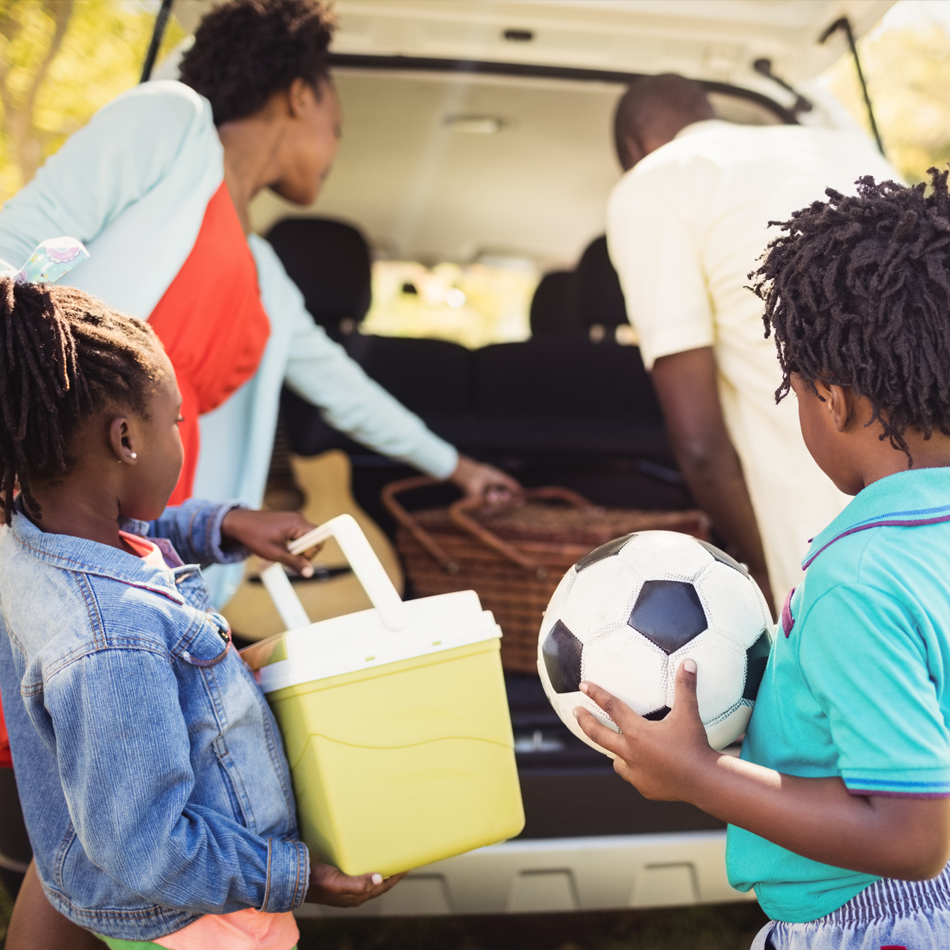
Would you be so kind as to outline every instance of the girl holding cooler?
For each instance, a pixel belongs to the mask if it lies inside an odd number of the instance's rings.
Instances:
[[[171,365],[153,329],[70,287],[31,284],[22,274],[0,277],[0,503],[7,528],[0,533],[0,603],[5,630],[0,637],[0,678],[18,785],[35,855],[35,872],[51,905],[67,920],[99,936],[113,950],[157,944],[170,950],[292,950],[299,936],[291,911],[308,901],[348,906],[379,896],[396,883],[373,874],[352,878],[327,865],[314,864],[298,836],[289,772],[277,726],[251,673],[231,646],[227,621],[214,612],[198,565],[232,562],[253,551],[303,570],[307,561],[289,556],[285,545],[312,527],[297,514],[253,512],[238,504],[196,501],[165,509],[182,466],[182,397]],[[57,921],[40,907],[36,918],[18,908],[8,945],[51,948],[63,944]],[[81,246],[59,244],[30,264],[49,275],[82,255]]]

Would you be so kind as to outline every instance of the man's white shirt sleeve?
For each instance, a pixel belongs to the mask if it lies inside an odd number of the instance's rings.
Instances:
[[[608,207],[607,235],[610,257],[619,277],[625,298],[628,318],[637,331],[644,364],[649,370],[658,357],[712,345],[715,339],[714,320],[695,234],[669,193],[672,189],[668,174],[639,174],[635,170],[627,173],[614,189]]]

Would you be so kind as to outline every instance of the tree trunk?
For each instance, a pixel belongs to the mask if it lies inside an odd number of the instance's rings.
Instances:
[[[74,0],[42,0],[43,9],[54,21],[54,30],[45,54],[32,75],[26,93],[21,102],[15,102],[13,93],[8,84],[9,63],[0,63],[0,102],[3,106],[5,125],[11,141],[13,156],[20,170],[22,185],[31,180],[42,161],[42,142],[34,125],[34,114],[37,95],[53,61],[61,48],[73,11]],[[22,28],[16,17],[16,5],[6,5],[0,16],[0,34],[11,44]]]

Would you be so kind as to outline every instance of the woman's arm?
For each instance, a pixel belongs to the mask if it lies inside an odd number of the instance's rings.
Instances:
[[[207,103],[193,91],[177,83],[161,82],[139,87],[121,95],[98,111],[85,126],[74,133],[44,164],[33,179],[0,209],[0,257],[19,268],[41,240],[66,235],[88,243],[94,240],[101,231],[156,185],[183,154],[205,154],[205,139],[215,134]]]
[[[878,876],[914,880],[934,877],[944,869],[950,856],[950,799],[852,795],[840,778],[804,778],[787,775],[711,750],[699,713],[696,692],[697,675],[695,663],[686,659],[677,670],[674,705],[669,715],[660,722],[645,721],[614,696],[593,684],[583,683],[580,688],[621,728],[618,735],[581,707],[574,711],[581,727],[592,740],[616,755],[614,770],[649,799],[687,801],[719,819],[742,828],[812,860]]]
[[[454,447],[428,429],[424,422],[367,375],[359,365],[315,323],[306,310],[302,296],[287,274],[272,248],[260,239],[252,238],[250,242],[257,263],[265,306],[268,310],[279,309],[283,318],[291,321],[292,339],[285,371],[285,382],[292,391],[318,408],[328,424],[366,446],[390,458],[405,462],[437,478],[450,479],[469,494],[483,494],[493,486],[517,493],[521,487],[503,472],[460,455]]]

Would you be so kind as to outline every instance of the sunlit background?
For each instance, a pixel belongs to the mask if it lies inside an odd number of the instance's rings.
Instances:
[[[950,162],[950,2],[946,0],[901,0],[886,13],[880,25],[857,44],[878,124],[888,157],[909,183],[923,180],[929,167]],[[823,79],[866,130],[868,122],[852,59],[848,55],[826,73]]]
[[[138,81],[160,0],[0,0],[0,204],[31,179],[45,158],[52,153],[102,105]],[[908,182],[923,180],[929,167],[950,161],[950,0],[900,0],[858,45],[887,155]],[[444,262],[428,267],[416,261],[377,261],[373,277],[373,306],[362,326],[363,333],[444,338],[471,348],[527,337],[530,299],[540,275],[530,261]],[[821,82],[830,88],[862,126],[869,128],[852,58],[846,55],[823,76]],[[185,37],[173,18],[165,35],[158,61]]]

